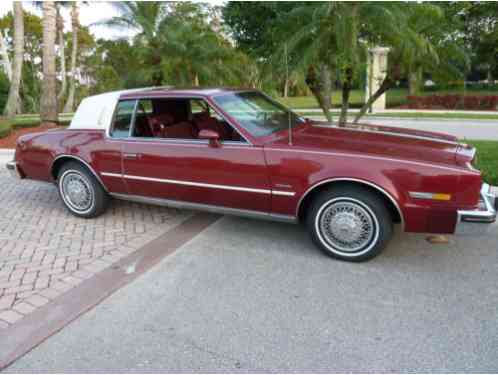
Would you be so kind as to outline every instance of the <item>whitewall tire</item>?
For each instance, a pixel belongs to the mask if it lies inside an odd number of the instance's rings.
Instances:
[[[358,186],[350,185],[342,185],[325,190],[318,195],[311,204],[306,219],[308,230],[314,243],[328,255],[342,260],[353,261],[364,261],[372,258],[379,254],[387,244],[392,236],[393,228],[392,218],[382,198],[368,190]]]
[[[104,212],[108,205],[109,197],[99,182],[91,172],[84,166],[76,162],[68,162],[63,165],[59,171],[57,182],[59,194],[66,208],[75,216],[86,218],[90,218],[98,216]]]

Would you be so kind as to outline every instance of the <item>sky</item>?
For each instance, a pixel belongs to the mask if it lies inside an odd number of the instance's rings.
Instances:
[[[84,26],[88,26],[94,23],[117,15],[117,13],[109,1],[87,1],[87,5],[80,5],[80,23]],[[113,39],[132,36],[132,32],[120,31],[110,29],[106,27],[91,27],[90,31],[94,36],[106,39]],[[12,0],[0,0],[0,18],[12,10]],[[69,9],[63,9],[61,12],[65,22],[65,27],[66,31],[70,30],[70,14]],[[42,14],[41,10],[36,8],[29,2],[23,2],[23,6],[26,10],[41,16]],[[223,3],[223,0],[205,0],[205,2],[209,2],[218,5]]]

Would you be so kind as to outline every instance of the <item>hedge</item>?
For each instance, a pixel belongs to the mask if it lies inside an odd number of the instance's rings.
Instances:
[[[453,95],[440,95],[418,96],[407,96],[408,104],[409,108],[414,109],[437,109],[441,108],[451,110],[457,109],[476,110],[498,110],[498,95],[488,95],[484,96],[474,95],[461,95],[455,94]]]
[[[0,138],[4,138],[10,135],[12,131],[28,128],[35,128],[41,125],[40,120],[27,120],[29,121],[15,122],[11,123],[6,121],[0,121]],[[59,121],[58,125],[62,127],[66,127],[70,124],[70,120],[65,120],[63,121]]]
[[[4,138],[8,136],[11,132],[11,127],[4,127],[0,126],[0,138]]]

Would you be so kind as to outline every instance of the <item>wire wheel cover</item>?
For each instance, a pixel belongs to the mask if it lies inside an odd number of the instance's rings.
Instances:
[[[338,250],[350,253],[361,251],[371,243],[378,229],[371,212],[358,203],[348,200],[339,200],[332,203],[323,210],[320,216],[319,225],[320,231],[324,239],[334,248]]]
[[[73,210],[80,212],[84,212],[88,210],[92,207],[94,199],[93,189],[87,179],[78,173],[74,172],[64,174],[61,186],[64,200]]]

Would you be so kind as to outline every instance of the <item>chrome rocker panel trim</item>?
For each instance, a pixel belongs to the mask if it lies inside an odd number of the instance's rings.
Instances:
[[[18,163],[14,161],[11,161],[6,163],[6,167],[8,171],[11,176],[12,177],[16,179],[23,179],[23,177],[20,172],[18,167]]]
[[[258,219],[296,224],[298,222],[297,218],[292,216],[275,214],[250,210],[237,209],[233,208],[218,206],[196,203],[156,198],[134,195],[111,193],[110,194],[113,198],[140,203],[163,206],[180,209],[190,209],[222,214],[227,215],[241,216],[244,217]]]
[[[458,210],[457,213],[458,216],[457,221],[457,227],[463,223],[492,223],[496,221],[498,201],[497,197],[491,192],[491,188],[489,184],[483,183],[481,190],[481,195],[480,208],[475,210]]]

